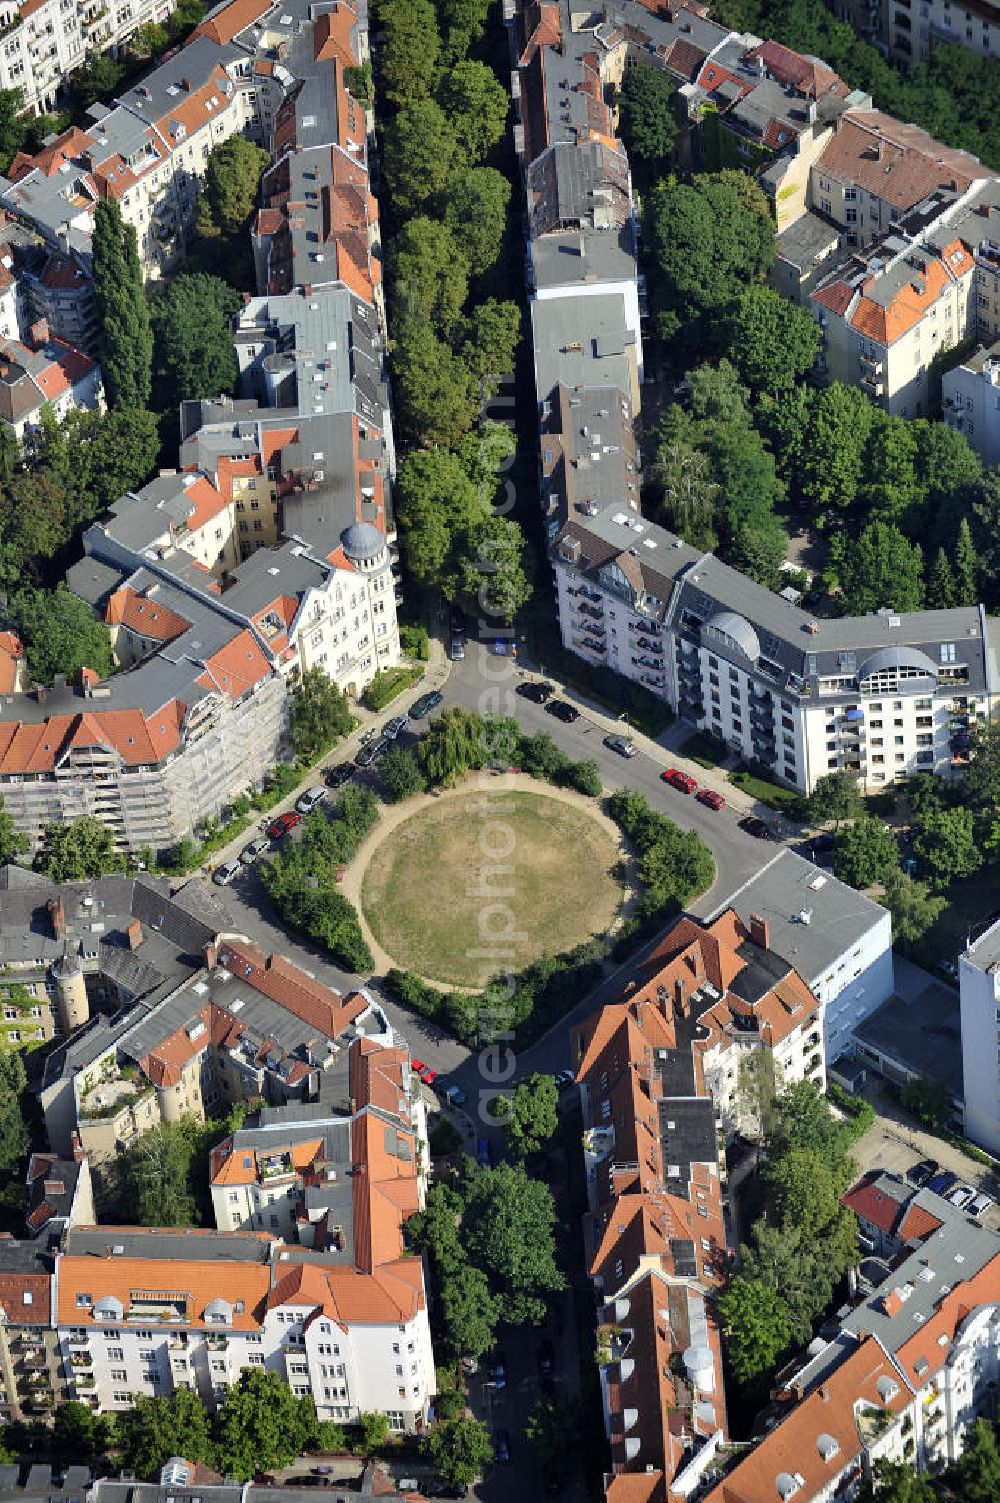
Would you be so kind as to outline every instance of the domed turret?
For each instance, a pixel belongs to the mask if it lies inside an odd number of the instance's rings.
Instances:
[[[83,969],[78,955],[71,953],[68,946],[61,957],[52,966],[51,971],[56,988],[57,1005],[63,1033],[68,1035],[88,1021],[90,1013],[89,1001]]]
[[[348,560],[363,565],[370,565],[383,554],[386,548],[385,536],[373,524],[366,522],[356,522],[342,532],[340,540]]]

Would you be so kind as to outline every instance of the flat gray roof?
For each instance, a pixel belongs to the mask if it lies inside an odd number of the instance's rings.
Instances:
[[[931,982],[923,991],[909,999],[894,995],[854,1028],[854,1035],[859,1043],[866,1044],[895,1063],[902,1069],[938,1081],[958,1101],[964,1097],[959,996],[955,991],[937,982]]]

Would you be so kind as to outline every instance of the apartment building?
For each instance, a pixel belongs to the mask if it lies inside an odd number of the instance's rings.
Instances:
[[[103,1413],[128,1408],[138,1395],[168,1395],[184,1386],[213,1408],[245,1369],[276,1371],[298,1396],[311,1397],[320,1420],[352,1421],[363,1412],[385,1412],[392,1431],[420,1431],[435,1384],[422,1261],[404,1255],[401,1233],[376,1220],[366,1236],[361,1225],[366,1207],[358,1204],[354,1234],[343,1250],[318,1251],[264,1234],[76,1227],[68,1233],[56,1258],[56,1295],[53,1317],[62,1365],[74,1398]]]
[[[53,1283],[53,1258],[41,1241],[19,1241],[8,1236],[0,1240],[0,1414],[6,1422],[43,1422],[51,1417],[54,1406],[70,1397],[52,1319]]]
[[[995,1312],[1000,1286],[1000,1239],[933,1194],[882,1181],[861,1183],[844,1197],[863,1226],[890,1220],[897,1251],[889,1274],[877,1287],[861,1281],[859,1301],[830,1341],[814,1343],[798,1368],[782,1375],[777,1421],[744,1455],[725,1461],[712,1457],[703,1472],[705,1503],[771,1503],[775,1497],[814,1503],[851,1495],[882,1458],[933,1471],[959,1457],[969,1428],[978,1415],[994,1418],[998,1360]]]
[[[25,110],[37,115],[55,111],[68,77],[83,65],[88,53],[116,51],[125,47],[141,25],[164,23],[174,8],[172,0],[125,0],[112,8],[95,2],[77,4],[64,0],[8,0],[0,9],[0,89],[20,89]]]
[[[973,939],[970,933],[965,950],[958,958],[965,1132],[972,1140],[993,1152],[1000,1150],[1000,924],[994,923]]]
[[[928,60],[935,46],[944,43],[962,47],[986,58],[1000,57],[1000,9],[994,0],[900,0],[839,0],[834,9],[839,17],[850,22],[862,37],[876,45],[894,62],[905,68]]]
[[[200,1121],[244,1099],[261,1099],[273,1105],[303,1104],[318,1099],[343,1114],[349,1105],[349,1045],[362,1035],[387,1048],[394,1038],[382,1010],[367,992],[336,994],[280,955],[267,955],[236,935],[205,945],[204,964],[163,996],[135,1002],[109,1017],[97,1016],[47,1063],[40,1096],[48,1139],[55,1151],[66,1154],[78,1143],[97,1170],[153,1126],[192,1115]]]
[[[604,1480],[607,1503],[626,1503],[644,1486],[650,1499],[666,1500],[669,1487],[681,1487],[694,1458],[726,1437],[726,1415],[720,1338],[712,1297],[725,1275],[725,1246],[714,1108],[706,1093],[683,1010],[660,1006],[648,986],[605,1008],[574,1029],[574,1055],[582,1101],[589,1212],[585,1221],[586,1258],[598,1305],[597,1353],[606,1431],[611,1449],[611,1469]]]
[[[0,1487],[9,1493],[12,1502],[39,1503],[37,1489],[44,1492],[45,1503],[89,1503],[166,1503],[184,1496],[180,1489],[196,1488],[201,1503],[301,1503],[301,1488],[268,1481],[264,1484],[240,1483],[223,1477],[202,1463],[192,1464],[179,1457],[170,1458],[155,1478],[145,1481],[123,1478],[98,1478],[90,1482],[85,1468],[67,1468],[61,1489],[48,1466],[36,1463],[23,1488],[18,1487],[16,1476],[8,1480],[4,1473],[18,1469],[0,1467]],[[429,1503],[424,1494],[407,1486],[401,1489],[378,1463],[369,1461],[356,1479],[337,1479],[337,1503],[352,1503],[352,1499],[379,1499],[381,1503]]]
[[[52,1153],[32,1152],[26,1174],[26,1198],[25,1221],[29,1236],[44,1239],[50,1248],[70,1226],[77,1224],[94,1224],[97,1220],[89,1162],[82,1149],[76,1149],[72,1158],[63,1159]]]
[[[850,1047],[854,1029],[894,994],[891,915],[885,908],[787,848],[773,857],[710,916],[709,923],[732,909],[747,928],[755,915],[767,925],[768,948],[794,968],[821,1005],[824,1054],[828,1070]]]
[[[44,410],[60,420],[76,407],[99,411],[104,405],[103,384],[100,365],[81,350],[50,334],[47,323],[41,321],[34,325],[25,342],[9,335],[0,339],[0,419],[13,433],[19,444],[29,443],[39,428]]]
[[[972,448],[979,454],[985,467],[993,468],[1000,464],[1000,340],[988,346],[980,345],[968,358],[942,374],[942,416],[945,422],[963,434]]]

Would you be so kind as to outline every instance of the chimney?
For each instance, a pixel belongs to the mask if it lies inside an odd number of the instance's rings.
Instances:
[[[213,943],[207,943],[203,948],[203,957],[205,966],[208,971],[212,971],[216,967],[218,952],[217,946]]]
[[[61,895],[47,901],[47,908],[52,928],[53,937],[57,942],[63,940],[65,933],[65,914],[63,902]]]
[[[190,81],[185,77],[180,78],[180,88],[190,93],[191,87]]]
[[[141,923],[137,918],[133,918],[128,925],[125,932],[128,948],[132,951],[137,950],[143,942],[143,933]]]
[[[700,945],[695,945],[687,958],[694,977],[696,986],[701,984],[706,978],[706,973],[703,954]]]
[[[100,683],[100,675],[94,670],[85,666],[81,668],[80,675],[81,684],[90,697],[89,692]]]
[[[763,949],[769,949],[769,925],[763,917],[757,914],[751,914],[749,919],[750,935],[751,940],[754,944]]]
[[[78,1131],[74,1129],[71,1135],[71,1152],[73,1161],[78,1164],[86,1161],[87,1156],[85,1151],[82,1147]]]
[[[32,325],[30,331],[30,337],[33,349],[39,349],[49,341],[49,328],[46,318],[41,318]]]
[[[674,993],[675,1015],[683,1016],[685,1012],[685,994],[686,990],[684,976],[678,976],[674,982]]]

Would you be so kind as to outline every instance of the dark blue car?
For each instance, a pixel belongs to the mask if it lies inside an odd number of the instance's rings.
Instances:
[[[946,1171],[933,1177],[927,1184],[928,1189],[941,1196],[946,1196],[958,1182],[958,1175],[951,1171]]]

